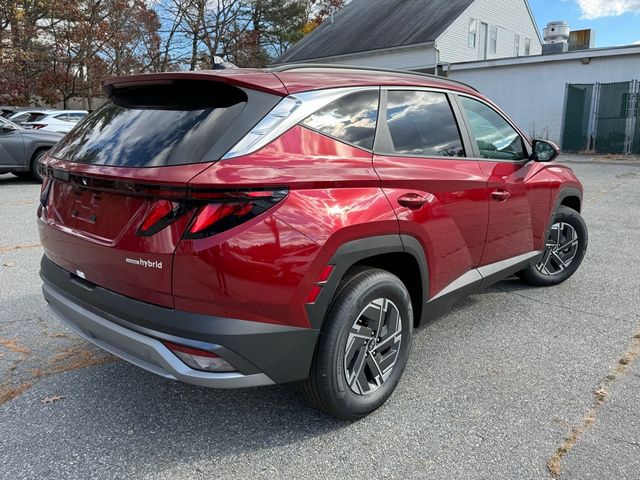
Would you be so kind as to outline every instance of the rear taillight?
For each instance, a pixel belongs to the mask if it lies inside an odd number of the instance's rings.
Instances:
[[[154,235],[186,214],[196,212],[183,238],[188,239],[204,238],[227,230],[254,218],[275,205],[287,196],[289,190],[285,187],[253,188],[226,190],[198,187],[194,188],[189,185],[159,184],[142,183],[129,180],[115,179],[69,172],[61,169],[47,167],[42,169],[42,174],[48,178],[47,185],[54,181],[73,185],[82,190],[87,189],[150,199],[153,203],[146,211],[143,219],[136,232],[138,236],[149,236]],[[43,196],[46,189],[43,184]]]
[[[207,237],[230,229],[252,219],[261,214],[282,200],[287,194],[287,190],[277,190],[252,191],[244,192],[197,192],[198,197],[217,199],[199,207],[184,237],[186,239],[195,239]]]
[[[157,233],[181,217],[194,208],[190,205],[162,199],[155,201],[150,207],[136,233],[140,236],[150,236]]]
[[[33,129],[41,129],[47,126],[46,124],[32,124],[29,126]]]
[[[197,370],[212,372],[231,372],[237,370],[217,354],[204,350],[177,344],[167,341],[163,341],[163,344],[174,354],[190,367]]]
[[[48,199],[50,192],[52,184],[52,181],[50,177],[43,177],[40,196],[40,203],[42,207],[46,207],[48,202]]]

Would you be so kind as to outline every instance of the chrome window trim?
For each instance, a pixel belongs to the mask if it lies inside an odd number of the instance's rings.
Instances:
[[[451,95],[456,92],[445,88],[432,87],[408,86],[381,86],[381,99],[378,120],[377,133],[382,137],[379,141],[377,135],[374,144],[374,154],[386,157],[409,158],[434,159],[441,160],[468,160],[473,158],[468,156],[470,152],[468,147],[472,147],[471,138],[467,138],[468,133],[466,124],[463,117],[459,115]],[[444,94],[451,109],[453,117],[459,132],[465,155],[461,156],[448,156],[416,154],[404,154],[395,152],[389,153],[385,152],[383,147],[389,143],[393,145],[386,117],[388,96],[388,91],[420,91]]]
[[[390,90],[408,90],[415,91],[413,90],[425,91],[442,92],[454,95],[464,96],[484,104],[493,110],[515,130],[522,139],[527,147],[531,148],[531,145],[526,136],[522,132],[520,128],[510,119],[506,117],[504,113],[493,105],[482,98],[465,92],[454,90],[435,87],[424,87],[418,86],[414,87],[410,86],[382,86],[383,89]]]
[[[351,94],[364,91],[379,90],[381,86],[362,86],[358,87],[346,87],[308,91],[289,95],[285,97],[264,117],[237,143],[223,156],[222,160],[243,156],[256,152],[270,143],[320,109],[337,100]],[[285,102],[295,101],[296,106],[280,121],[274,125],[267,128],[265,133],[260,133],[272,121],[273,113]],[[259,138],[252,140],[252,136]]]

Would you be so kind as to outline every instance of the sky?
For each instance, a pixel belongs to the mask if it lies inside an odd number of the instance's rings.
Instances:
[[[632,44],[636,43],[640,44],[640,0],[528,0],[536,18],[539,28],[543,29],[549,21],[566,20],[573,30],[586,29],[590,28],[596,31],[596,47],[606,47]]]

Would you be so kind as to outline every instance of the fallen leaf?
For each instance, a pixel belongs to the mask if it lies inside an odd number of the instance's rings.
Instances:
[[[41,401],[42,404],[50,404],[63,399],[66,397],[59,395],[53,395],[55,396],[47,397],[43,398]]]

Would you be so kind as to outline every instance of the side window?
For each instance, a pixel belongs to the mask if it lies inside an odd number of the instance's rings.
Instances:
[[[477,43],[477,20],[473,19],[470,19],[468,35],[468,47],[471,48],[475,48]]]
[[[490,28],[489,43],[489,49],[490,53],[497,53],[498,29],[495,25]]]
[[[527,154],[521,137],[511,125],[499,114],[494,110],[483,103],[467,97],[459,97],[469,122],[471,130],[471,134],[475,139],[482,158],[493,159],[513,160],[515,161],[527,158]]]
[[[429,156],[463,157],[465,154],[459,130],[452,110],[446,95],[442,93],[419,91],[394,91],[388,91],[387,112],[387,122],[393,143],[394,151],[384,153]]]
[[[53,117],[59,120],[66,121],[68,121],[68,114],[60,114]]]
[[[379,104],[379,90],[369,90],[352,94],[339,99],[324,107],[305,119],[302,124],[327,135],[356,146],[371,150],[374,142]]]

